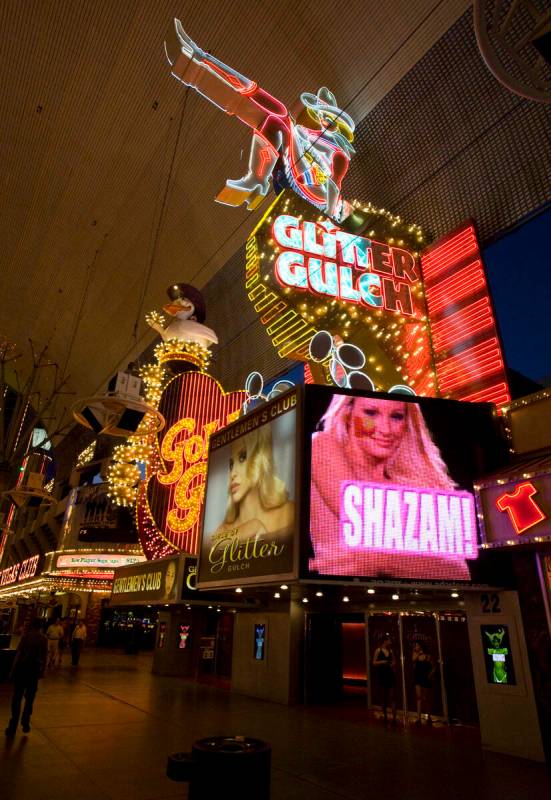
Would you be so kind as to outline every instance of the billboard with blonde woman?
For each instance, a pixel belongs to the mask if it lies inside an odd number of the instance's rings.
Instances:
[[[249,583],[261,583],[276,579],[290,579],[296,576],[298,518],[296,490],[297,414],[298,388],[259,408],[211,437],[198,576],[198,586],[238,586]]]
[[[307,571],[318,575],[455,582],[472,580],[472,563],[477,558],[478,532],[472,482],[484,473],[501,465],[505,453],[493,406],[392,394],[348,392],[317,387],[306,387],[306,437],[311,445],[309,544],[307,555]]]

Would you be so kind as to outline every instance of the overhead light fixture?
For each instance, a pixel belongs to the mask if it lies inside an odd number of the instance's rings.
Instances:
[[[392,600],[396,601],[399,600],[399,594],[393,594],[392,596]]]
[[[236,593],[242,593],[243,591],[241,587],[237,587],[235,590]]]
[[[457,591],[453,591],[451,594],[452,599],[453,598],[457,598],[459,597],[459,593]]]
[[[319,591],[316,592],[316,597],[321,597],[323,596],[323,592]]]
[[[288,589],[288,585],[284,584],[283,584],[279,587],[283,590],[287,590]]]
[[[366,593],[371,595],[375,594],[375,589],[371,588],[368,588]]]
[[[274,598],[279,599],[281,596],[279,592],[275,592],[274,594]]]
[[[348,603],[346,602],[349,602],[349,597],[345,595],[344,597],[343,595],[342,602]]]
[[[302,602],[304,603],[308,603],[309,601],[307,597],[303,597],[305,598],[302,598]]]

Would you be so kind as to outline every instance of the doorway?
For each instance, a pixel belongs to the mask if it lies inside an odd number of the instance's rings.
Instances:
[[[428,721],[428,714],[438,723],[477,725],[478,716],[466,617],[463,612],[425,611],[404,611],[372,611],[354,614],[310,613],[306,618],[304,697],[306,704],[319,705],[356,704],[370,710],[375,718],[382,717],[385,689],[373,661],[376,649],[389,637],[393,656],[394,696],[398,718],[405,723],[414,723],[417,717],[417,705],[413,653],[418,644],[431,660],[427,691],[423,693],[422,714],[423,722]]]

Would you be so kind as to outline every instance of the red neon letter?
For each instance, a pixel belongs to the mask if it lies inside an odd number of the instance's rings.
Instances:
[[[393,247],[391,249],[394,266],[394,274],[399,279],[405,279],[412,283],[414,283],[418,278],[416,271],[415,259],[411,253],[402,249]]]
[[[410,287],[405,283],[400,283],[396,284],[392,279],[384,278],[382,280],[385,307],[387,310],[398,311],[405,315],[413,316],[413,310]]]
[[[371,241],[371,249],[372,253],[373,269],[376,272],[391,275],[393,274],[392,259],[391,252],[389,247],[375,241]]]

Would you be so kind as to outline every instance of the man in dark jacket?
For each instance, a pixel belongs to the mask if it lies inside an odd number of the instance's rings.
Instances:
[[[34,699],[37,691],[39,678],[43,677],[46,664],[47,654],[47,639],[41,631],[42,624],[40,619],[36,618],[31,621],[28,631],[22,637],[17,650],[12,670],[12,675],[14,682],[14,690],[12,698],[11,711],[12,715],[5,733],[8,737],[15,735],[20,718],[22,701],[24,696],[25,702],[22,717],[22,729],[24,733],[30,733],[30,720],[32,713]]]

